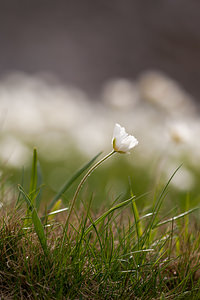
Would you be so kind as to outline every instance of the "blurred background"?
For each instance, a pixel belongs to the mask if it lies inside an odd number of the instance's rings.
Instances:
[[[23,166],[28,169],[31,163],[32,149],[35,145],[38,150],[46,188],[53,194],[71,174],[79,166],[100,151],[108,152],[112,147],[111,142],[114,123],[119,123],[139,139],[139,144],[130,155],[116,157],[100,169],[90,180],[95,187],[97,201],[109,197],[113,199],[121,193],[128,193],[130,177],[135,193],[139,195],[166,181],[179,165],[184,163],[172,181],[172,189],[177,197],[172,197],[168,200],[177,204],[184,203],[185,196],[189,191],[194,207],[199,201],[200,133],[199,104],[200,90],[200,2],[196,0],[182,0],[148,1],[92,0],[54,1],[0,0],[0,6],[0,161],[3,174],[7,172],[10,182],[19,182],[20,173]]]

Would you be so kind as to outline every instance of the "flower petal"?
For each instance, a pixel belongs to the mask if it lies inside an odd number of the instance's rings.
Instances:
[[[138,143],[137,139],[133,136],[126,133],[125,128],[120,126],[119,124],[115,124],[113,135],[112,143],[113,145],[113,149],[117,152],[125,153],[127,152],[137,145]]]

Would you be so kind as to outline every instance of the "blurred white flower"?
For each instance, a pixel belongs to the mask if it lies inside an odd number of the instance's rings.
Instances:
[[[126,123],[127,127],[134,128],[135,135],[141,137],[140,150],[137,154],[139,159],[134,160],[134,164],[143,165],[150,163],[155,159],[165,156],[175,160],[187,161],[196,169],[200,160],[200,141],[199,137],[200,123],[198,111],[194,109],[190,96],[173,80],[158,72],[143,72],[141,76],[136,82],[121,78],[105,83],[101,97],[101,101],[90,101],[89,97],[78,88],[67,85],[63,85],[57,80],[53,81],[39,74],[32,76],[21,73],[11,73],[6,77],[0,79],[0,122],[1,126],[0,141],[0,160],[18,168],[30,159],[31,155],[28,147],[37,146],[40,150],[40,154],[46,161],[51,160],[55,161],[71,153],[71,149],[76,149],[89,157],[102,149],[108,151],[110,141],[109,136],[104,133],[111,130],[116,121],[121,124]],[[119,135],[115,141],[115,150],[126,152],[130,151],[131,141],[124,129],[124,135]],[[126,137],[125,141],[121,142]]]
[[[102,99],[104,103],[112,108],[119,109],[129,109],[134,107],[138,103],[139,99],[138,89],[136,83],[133,82],[126,79],[117,79],[109,81],[106,83],[103,89]]]
[[[18,168],[29,162],[31,152],[28,148],[23,142],[16,138],[10,135],[8,135],[3,138],[1,138],[0,143],[0,159],[1,163],[6,164],[6,166],[12,167],[14,168]]]
[[[178,144],[186,142],[189,142],[190,138],[191,140],[192,132],[189,127],[185,122],[177,122],[172,121],[168,126],[169,133],[171,140]]]
[[[193,189],[195,185],[195,175],[187,168],[182,166],[171,180],[171,184],[178,190],[185,192],[185,191],[189,191]],[[177,164],[172,162],[168,162],[168,164],[165,168],[165,173],[166,179],[170,177],[175,169],[177,168]]]
[[[158,107],[163,108],[166,112],[177,115],[181,115],[183,113],[194,113],[194,107],[192,104],[192,97],[186,93],[176,81],[170,78],[164,74],[160,72],[156,71],[148,71],[141,74],[139,81],[139,87],[142,98],[157,106]]]
[[[113,144],[113,148],[116,152],[123,153],[129,153],[129,149],[130,150],[135,147],[138,143],[137,139],[133,136],[127,134],[124,127],[122,127],[118,124],[115,124],[113,135],[112,144]]]

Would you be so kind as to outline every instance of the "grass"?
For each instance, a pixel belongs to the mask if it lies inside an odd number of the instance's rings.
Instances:
[[[40,167],[38,163],[36,150],[34,150],[31,176],[29,188],[25,190],[23,182],[19,186],[19,196],[9,205],[5,205],[6,190],[1,193],[1,201],[3,205],[0,211],[0,295],[1,299],[200,299],[200,236],[198,214],[198,207],[191,209],[189,196],[186,197],[185,210],[180,211],[172,207],[166,211],[163,206],[167,199],[170,188],[170,182],[178,169],[174,173],[167,183],[161,188],[157,189],[154,195],[146,193],[136,197],[132,191],[133,185],[129,182],[129,194],[117,196],[107,204],[103,203],[99,210],[93,208],[94,196],[90,190],[80,193],[80,202],[76,201],[73,206],[64,207],[60,200],[76,180],[82,176],[90,166],[94,166],[95,157],[70,177],[54,196],[53,200],[47,201],[49,206],[44,205],[40,191],[42,184]],[[70,221],[68,217],[70,207],[73,212]],[[141,199],[146,204],[140,208]]]

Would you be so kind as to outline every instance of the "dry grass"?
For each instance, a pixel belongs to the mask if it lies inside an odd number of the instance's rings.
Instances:
[[[102,225],[96,228],[101,236],[101,247],[95,236],[94,231],[89,238],[80,243],[80,232],[76,232],[71,228],[68,235],[64,251],[64,257],[59,256],[59,249],[62,232],[62,220],[54,221],[55,225],[47,229],[48,244],[50,252],[49,258],[46,257],[36,235],[34,230],[24,230],[23,212],[9,212],[1,216],[0,231],[0,293],[1,299],[198,299],[200,283],[199,264],[200,252],[199,248],[200,242],[200,235],[198,231],[194,231],[195,225],[191,225],[189,234],[184,237],[184,229],[176,233],[176,238],[170,239],[161,246],[154,247],[154,251],[130,256],[126,248],[123,254],[121,242],[122,237],[128,239],[128,229],[124,230],[122,224],[118,223],[121,228],[121,237],[114,226],[105,232]],[[110,258],[110,242],[112,235],[114,240],[114,249]],[[132,272],[133,268],[140,260],[141,268]],[[158,231],[156,241],[161,233]],[[170,229],[165,225],[165,231]],[[180,243],[177,248],[177,239]],[[104,226],[109,225],[104,222]],[[64,262],[60,264],[60,259]],[[127,244],[132,241],[126,241]]]

